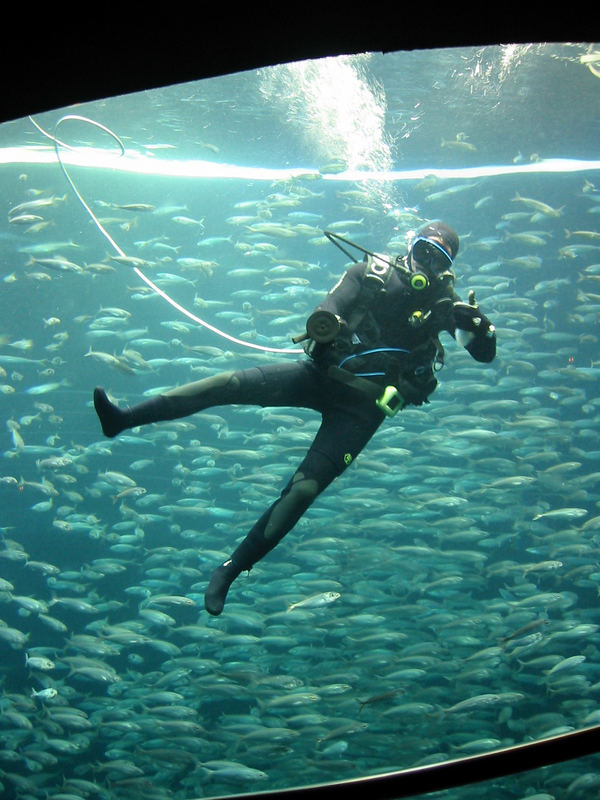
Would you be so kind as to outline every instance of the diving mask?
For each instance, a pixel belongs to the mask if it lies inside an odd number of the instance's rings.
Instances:
[[[439,244],[433,240],[423,237],[418,237],[412,242],[411,249],[411,260],[418,262],[418,264],[434,273],[438,274],[451,268],[453,260],[450,254]]]

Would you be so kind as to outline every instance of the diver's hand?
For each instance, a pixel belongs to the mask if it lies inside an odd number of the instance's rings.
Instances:
[[[416,386],[409,381],[401,377],[397,380],[396,385],[400,394],[404,401],[404,406],[409,405],[421,406],[424,403],[428,403],[428,395],[432,393],[435,389],[438,381],[432,376],[423,386]]]
[[[490,321],[480,310],[478,306],[458,301],[453,304],[453,308],[455,327],[460,330],[477,335],[486,335],[490,330],[493,334],[494,328]]]

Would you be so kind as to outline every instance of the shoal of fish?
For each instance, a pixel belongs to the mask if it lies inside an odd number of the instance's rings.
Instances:
[[[93,257],[94,248],[69,234],[76,199],[17,183],[6,222],[19,235],[2,283],[5,297],[25,291],[35,303],[18,315],[5,314],[0,350],[4,416],[0,605],[0,782],[11,797],[181,798],[319,782],[425,764],[600,724],[600,420],[598,340],[600,305],[600,238],[592,222],[600,211],[600,188],[584,178],[552,204],[523,190],[506,195],[490,228],[490,186],[482,182],[428,181],[411,187],[419,207],[382,210],[365,187],[325,188],[301,178],[285,186],[251,187],[256,196],[230,194],[217,216],[188,203],[173,206],[134,198],[96,203],[103,222],[127,246],[128,257]],[[89,401],[94,383],[104,384],[121,404],[224,370],[287,357],[241,350],[209,334],[175,312],[126,270],[137,265],[166,291],[240,339],[283,348],[346,266],[322,234],[327,227],[382,252],[403,253],[408,233],[432,215],[462,222],[457,291],[471,290],[498,330],[498,358],[487,367],[450,342],[438,390],[429,406],[407,411],[382,427],[357,462],[320,499],[272,554],[234,584],[222,618],[207,618],[201,600],[210,574],[285,484],[318,428],[314,413],[297,409],[222,408],[104,440]],[[571,763],[547,773],[507,779],[497,797],[587,797],[600,786],[598,761],[583,772]]]

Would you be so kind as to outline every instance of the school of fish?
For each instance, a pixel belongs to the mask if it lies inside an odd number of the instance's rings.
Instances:
[[[6,306],[0,338],[0,369],[4,411],[0,497],[4,511],[0,547],[0,781],[6,798],[187,798],[323,782],[427,764],[600,724],[600,422],[598,331],[600,308],[600,180],[594,175],[416,181],[402,188],[407,204],[384,209],[366,185],[301,178],[282,184],[238,182],[169,189],[147,177],[115,183],[95,198],[94,210],[128,255],[111,254],[58,174],[39,182],[33,168],[7,184],[2,288]],[[222,618],[208,618],[202,599],[212,568],[224,560],[289,478],[318,428],[315,413],[298,409],[222,408],[104,440],[90,402],[93,385],[104,385],[121,405],[216,372],[294,356],[242,351],[179,315],[133,275],[133,264],[194,313],[245,341],[285,348],[304,327],[305,319],[347,266],[322,233],[327,228],[382,253],[403,254],[409,232],[430,217],[446,219],[461,235],[456,288],[463,297],[470,288],[498,331],[498,357],[491,365],[479,365],[448,338],[440,385],[429,406],[407,410],[382,426],[356,463],[326,491],[276,550],[235,583]],[[496,787],[495,798],[585,798],[600,787],[598,760],[508,778]],[[450,132],[443,146],[463,140]]]

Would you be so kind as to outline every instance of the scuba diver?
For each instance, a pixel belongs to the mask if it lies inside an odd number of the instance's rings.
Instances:
[[[168,391],[129,408],[117,408],[99,386],[94,391],[95,408],[105,435],[112,438],[124,430],[149,423],[184,417],[215,406],[237,404],[277,407],[285,406],[309,408],[321,413],[322,423],[306,455],[276,501],[263,514],[227,560],[213,571],[205,596],[205,609],[213,616],[222,613],[229,587],[242,571],[246,571],[270,552],[289,532],[322,491],[355,460],[384,420],[407,406],[425,404],[438,383],[434,374],[443,364],[444,352],[438,337],[445,330],[479,362],[492,362],[496,352],[496,331],[470,294],[467,304],[455,293],[452,265],[459,248],[459,238],[451,227],[436,220],[423,226],[412,239],[407,256],[394,258],[375,254],[334,234],[327,234],[364,252],[363,261],[355,260],[306,322],[306,332],[293,341],[302,341],[308,359],[224,372]]]

